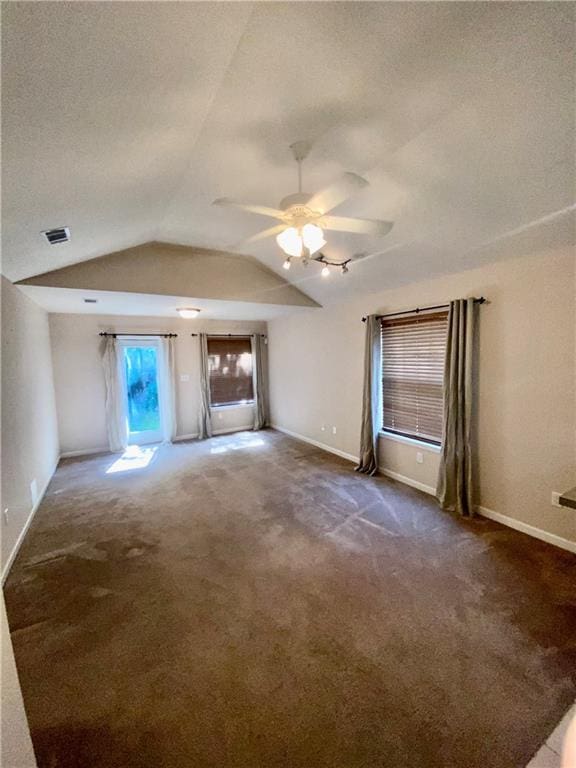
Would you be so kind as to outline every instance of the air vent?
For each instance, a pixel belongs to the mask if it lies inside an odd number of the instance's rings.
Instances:
[[[98,300],[93,298],[84,298],[83,301],[88,304],[94,304],[98,302]]]
[[[62,243],[70,241],[70,232],[68,227],[62,227],[60,228],[56,228],[42,232],[42,233],[46,238],[49,244],[53,245]]]

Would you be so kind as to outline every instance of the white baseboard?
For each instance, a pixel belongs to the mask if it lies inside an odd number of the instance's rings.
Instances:
[[[253,431],[252,423],[248,425],[230,428],[218,429],[213,429],[213,436],[228,434],[243,431]]]
[[[52,470],[46,482],[38,495],[36,501],[31,509],[24,525],[3,568],[0,580],[2,585],[4,584],[15,559],[27,533],[35,515],[45,495],[47,489],[58,466],[60,455],[56,461]]]
[[[576,554],[576,542],[561,537],[516,519],[479,505],[476,510],[479,515],[497,522],[550,544]],[[300,434],[273,424],[272,428],[298,440],[305,442],[354,462],[358,462],[357,457]],[[435,488],[391,470],[382,467],[378,470],[383,475],[433,496],[437,493]]]
[[[110,453],[109,447],[107,445],[106,447],[83,449],[72,451],[68,451],[60,453],[60,458],[70,458],[83,456],[88,455],[92,455],[100,453]]]
[[[231,427],[220,429],[215,429],[212,431],[212,435],[215,436],[227,434],[231,434],[236,432],[245,431],[252,431],[252,424],[241,426],[235,427]],[[174,442],[186,441],[198,438],[199,434],[197,432],[182,435],[178,435],[178,436],[174,438]]]
[[[60,454],[60,458],[69,458],[85,456],[101,453],[110,453],[109,446],[97,448],[89,448],[72,451],[67,451]],[[217,430],[213,430],[213,435],[227,434],[240,431],[248,431],[252,430],[252,424],[243,426],[230,428],[226,428]],[[178,442],[190,440],[198,438],[198,432],[180,435],[175,437],[173,442]]]
[[[548,532],[526,523],[482,506],[478,506],[476,510],[479,515],[495,521],[521,532],[576,554],[576,542],[564,538]]]
[[[271,425],[271,428],[275,430],[283,433],[298,440],[312,445],[328,452],[332,453],[357,464],[358,462],[358,457],[354,456],[339,449],[333,447],[321,442],[300,434],[291,431],[283,427],[276,425]]]
[[[401,474],[381,467],[378,471],[385,476],[412,487],[430,495],[435,496],[436,491],[434,487],[425,484]]]

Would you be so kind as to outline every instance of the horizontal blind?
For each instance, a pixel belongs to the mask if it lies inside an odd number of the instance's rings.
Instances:
[[[207,341],[208,349],[211,405],[215,406],[253,401],[252,358],[250,337],[237,337],[208,337]]]
[[[409,315],[396,318],[383,318],[381,327],[382,347],[383,429],[440,444],[442,436],[443,402],[443,385],[448,319],[448,311],[425,314]]]

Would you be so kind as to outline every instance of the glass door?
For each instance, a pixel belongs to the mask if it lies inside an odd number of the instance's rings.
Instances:
[[[161,348],[158,339],[122,339],[120,343],[121,361],[121,368],[123,376],[128,443],[137,445],[162,441],[163,436],[162,421],[162,410],[160,406],[160,380],[159,371]]]

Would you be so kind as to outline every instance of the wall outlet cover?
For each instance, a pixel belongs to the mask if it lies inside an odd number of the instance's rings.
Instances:
[[[423,453],[419,451],[416,454],[416,462],[420,464],[421,464],[424,462]]]
[[[332,434],[335,435],[337,434],[337,430],[336,426],[333,426],[332,429]]]
[[[188,374],[181,374],[180,377],[180,381],[183,382],[188,382],[190,379],[190,375]]]

